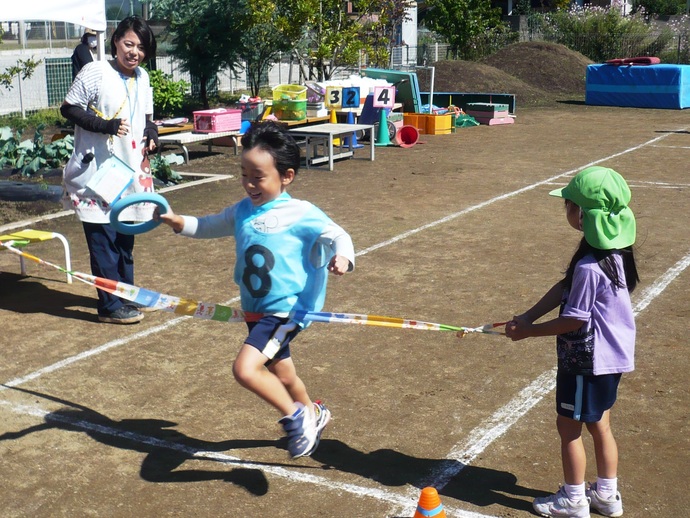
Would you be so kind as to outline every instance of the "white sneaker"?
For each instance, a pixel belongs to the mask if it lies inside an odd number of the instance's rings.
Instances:
[[[590,504],[588,498],[584,498],[577,502],[570,499],[567,495],[564,487],[561,487],[558,492],[552,495],[545,497],[536,498],[533,503],[533,508],[540,516],[551,517],[584,518],[590,518]]]
[[[615,518],[619,517],[623,515],[623,509],[621,496],[619,492],[607,499],[600,496],[597,490],[597,483],[592,483],[585,493],[590,500],[591,507],[599,513],[604,516]]]
[[[315,414],[315,418],[316,438],[313,446],[311,450],[307,455],[311,455],[318,447],[323,430],[329,422],[331,417],[331,412],[319,399],[313,403]]]
[[[299,409],[293,414],[282,418],[278,421],[283,427],[287,435],[288,441],[288,450],[291,457],[296,458],[309,455],[313,451],[316,440],[315,414],[300,403],[296,403]]]

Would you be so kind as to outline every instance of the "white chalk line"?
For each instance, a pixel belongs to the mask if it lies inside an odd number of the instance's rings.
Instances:
[[[361,497],[368,497],[397,506],[405,506],[410,504],[406,496],[374,488],[334,481],[323,477],[299,471],[297,467],[288,469],[283,467],[243,460],[237,457],[218,452],[198,449],[130,431],[125,431],[48,411],[34,406],[13,404],[7,401],[0,400],[0,405],[8,406],[11,410],[21,414],[43,419],[47,423],[58,423],[82,430],[87,433],[97,433],[131,441],[157,448],[162,448],[179,452],[189,456],[190,460],[197,459],[204,459],[248,469],[254,469],[296,482],[306,483],[321,486],[325,486],[335,491],[346,492]],[[447,514],[469,518],[491,518],[484,515],[450,507],[444,506]]]
[[[518,396],[494,414],[488,421],[489,425],[480,426],[470,434],[470,442],[466,442],[463,448],[453,448],[447,460],[463,459],[468,463],[483,451],[494,441],[501,436],[530,409],[540,401],[555,385],[555,381],[550,384],[545,381],[549,376],[553,377],[553,371],[547,371],[520,392]],[[547,179],[499,196],[467,208],[425,225],[401,234],[383,242],[360,251],[355,255],[363,256],[377,249],[397,242],[408,237],[484,207],[553,182],[558,179],[575,173],[585,168],[637,150],[666,138],[669,134],[665,134],[641,144],[554,176]],[[383,491],[381,496],[373,496],[369,489],[351,485],[354,489],[353,494],[381,499],[395,505],[403,505],[406,513],[410,508],[409,496],[395,496],[396,503],[391,501],[392,494]],[[438,480],[428,484],[441,489],[466,465],[459,461],[450,468],[442,469]],[[469,511],[448,509],[455,516],[472,517],[483,516]],[[127,338],[112,343],[107,349],[127,343]],[[323,486],[336,489],[333,482],[326,480]],[[662,289],[652,294],[647,304],[663,291]],[[170,327],[189,317],[183,317],[174,320]],[[23,377],[28,380],[37,377],[30,375]],[[448,469],[457,470],[452,476]],[[136,337],[147,336],[137,332]],[[450,455],[454,455],[458,459],[453,459]],[[671,277],[665,287],[671,282]],[[3,405],[9,403],[0,401]]]
[[[395,243],[411,236],[455,219],[461,216],[475,211],[501,201],[514,197],[518,195],[552,183],[559,179],[576,173],[587,167],[593,166],[612,159],[637,150],[650,145],[669,136],[669,134],[665,134],[654,138],[646,142],[609,156],[586,164],[580,167],[558,174],[546,179],[502,195],[498,196],[456,212],[437,220],[400,234],[394,237],[364,249],[356,254],[358,256],[363,256],[373,251]]]
[[[490,445],[504,434],[530,410],[556,387],[556,367],[540,375],[515,398],[498,410],[487,420],[481,425],[472,431],[463,445],[454,447],[447,457],[447,461],[440,463],[424,481],[418,485],[425,487],[430,485],[440,491],[456,476]],[[657,297],[690,265],[690,250],[687,255],[670,268],[641,294],[640,299],[633,304],[633,312],[636,317]],[[402,514],[409,513],[411,508],[405,508]]]
[[[634,315],[636,316],[641,312],[648,307],[650,303],[666,289],[690,264],[690,252],[673,266],[666,271],[666,273],[653,284],[643,290],[639,300],[635,304],[633,308]]]
[[[0,234],[19,228],[24,228],[39,222],[52,220],[66,216],[74,215],[74,210],[64,210],[54,213],[40,216],[18,222],[10,223],[0,226]],[[225,179],[232,179],[235,175],[213,175],[213,176],[194,181],[163,188],[157,191],[159,193],[164,193],[191,187],[207,183],[219,181]],[[206,176],[202,174],[198,176]]]
[[[662,148],[669,149],[690,149],[690,146],[685,146],[665,145],[653,145],[652,147]]]

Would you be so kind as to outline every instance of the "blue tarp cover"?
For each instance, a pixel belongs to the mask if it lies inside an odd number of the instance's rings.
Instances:
[[[587,66],[585,104],[631,107],[678,109],[690,107],[690,65],[673,65],[669,64],[622,66],[602,64],[595,64]]]

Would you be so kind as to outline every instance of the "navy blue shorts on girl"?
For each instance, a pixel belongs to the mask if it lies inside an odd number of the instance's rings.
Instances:
[[[578,421],[588,423],[600,421],[604,412],[612,407],[616,400],[618,387],[622,374],[590,375],[581,375],[571,374],[558,369],[557,378],[556,394],[557,414]]]
[[[286,359],[290,357],[290,350],[289,345],[292,339],[301,331],[301,327],[294,322],[286,318],[282,318],[274,316],[265,316],[257,322],[246,322],[250,333],[244,342],[254,347],[264,354],[268,359],[268,363],[274,360]]]

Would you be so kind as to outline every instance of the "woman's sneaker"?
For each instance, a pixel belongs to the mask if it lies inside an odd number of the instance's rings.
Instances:
[[[324,429],[330,420],[331,416],[330,410],[319,400],[316,400],[313,404],[315,415],[316,438],[313,446],[311,450],[307,455],[311,455],[317,448],[319,444],[322,433]]]
[[[590,506],[588,498],[584,498],[576,502],[568,498],[564,487],[561,487],[558,492],[552,495],[545,497],[536,498],[533,503],[533,508],[540,516],[551,517],[584,518],[590,518]]]
[[[143,314],[130,306],[124,305],[116,310],[105,315],[99,315],[98,317],[99,321],[104,323],[125,324],[131,324],[139,322],[145,318]]]
[[[126,305],[131,307],[136,310],[143,313],[150,312],[154,312],[159,311],[160,308],[156,306],[147,306],[143,304],[136,302],[127,302]]]
[[[301,404],[297,403],[299,408],[294,414],[282,418],[278,421],[283,427],[287,435],[288,443],[288,450],[291,457],[296,458],[309,455],[313,451],[316,440],[316,430],[314,414]]]
[[[619,492],[607,499],[600,496],[597,490],[597,483],[592,483],[585,493],[590,500],[591,508],[595,510],[600,514],[604,516],[616,518],[623,515],[623,509],[621,496]]]

